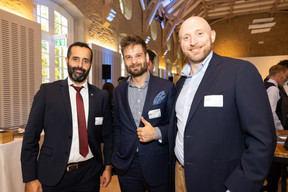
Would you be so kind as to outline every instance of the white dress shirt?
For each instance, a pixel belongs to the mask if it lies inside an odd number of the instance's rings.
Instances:
[[[274,122],[274,123],[276,130],[284,130],[280,120],[279,119],[277,113],[276,115],[277,104],[280,98],[279,90],[277,82],[271,79],[270,78],[267,82],[273,83],[276,86],[271,86],[266,90],[268,95],[269,100],[271,109],[272,111]]]
[[[85,161],[93,157],[93,155],[90,149],[89,145],[88,144],[89,151],[86,157],[84,157],[80,154],[79,149],[79,143],[78,124],[77,112],[76,99],[76,90],[71,86],[70,85],[74,83],[68,78],[69,91],[71,108],[72,114],[72,140],[70,154],[68,163],[78,162],[83,161]],[[82,86],[85,88],[82,88],[80,92],[83,99],[85,113],[86,127],[87,129],[88,127],[88,121],[89,101],[89,95],[87,80]]]

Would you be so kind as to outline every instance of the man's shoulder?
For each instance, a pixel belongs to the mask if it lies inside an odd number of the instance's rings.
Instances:
[[[157,76],[152,76],[151,75],[150,80],[153,85],[164,86],[173,86],[173,82],[169,80],[161,78]]]

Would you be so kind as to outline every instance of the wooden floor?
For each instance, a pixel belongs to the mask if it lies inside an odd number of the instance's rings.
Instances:
[[[118,179],[117,175],[113,175],[112,178],[111,182],[107,188],[102,187],[100,188],[100,192],[121,192],[119,185]],[[281,179],[279,182],[278,192],[281,192],[281,181],[280,183]],[[287,181],[287,190],[288,188],[288,179]]]
[[[113,175],[112,178],[112,179],[109,185],[107,186],[109,187],[103,188],[105,187],[100,187],[100,192],[121,192],[119,184],[117,175]]]

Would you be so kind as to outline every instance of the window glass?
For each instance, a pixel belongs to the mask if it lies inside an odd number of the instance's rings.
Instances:
[[[73,19],[65,10],[56,4],[50,1],[39,0],[37,6],[37,22],[41,24],[42,34],[42,83],[51,82],[60,79],[65,79],[67,76],[67,69],[65,61],[67,50],[67,41],[71,42],[73,36],[69,34],[74,31],[69,31],[69,23],[72,23],[72,26],[70,26],[70,29],[73,29]]]

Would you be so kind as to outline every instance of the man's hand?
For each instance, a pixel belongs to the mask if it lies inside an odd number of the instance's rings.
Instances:
[[[142,123],[143,121],[144,127],[138,127],[137,130],[137,134],[140,141],[141,142],[149,142],[156,139],[156,133],[154,127],[150,126],[152,125],[142,117],[141,118]]]
[[[25,192],[43,192],[42,186],[39,180],[37,179],[26,183],[25,186]]]
[[[103,187],[107,187],[111,180],[112,172],[112,166],[110,165],[106,165],[105,169],[101,177],[100,182],[100,186]]]

